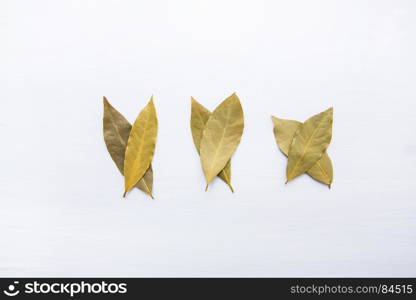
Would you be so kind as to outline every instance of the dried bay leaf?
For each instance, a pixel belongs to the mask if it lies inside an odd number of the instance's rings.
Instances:
[[[316,164],[307,171],[307,175],[308,174],[316,180],[323,183],[328,185],[329,189],[330,188],[333,180],[333,169],[331,160],[329,156],[325,151],[321,158]]]
[[[274,129],[273,130],[276,142],[280,150],[287,156],[289,151],[289,148],[292,142],[294,136],[299,127],[302,123],[298,121],[292,120],[279,119],[279,118],[272,116],[272,120],[274,125]]]
[[[123,115],[116,110],[108,101],[105,97],[103,99],[104,107],[103,130],[105,143],[109,152],[111,157],[122,174],[123,174],[124,170],[124,157],[125,149],[127,145],[127,141],[131,130],[131,126],[129,122],[125,119]]]
[[[201,104],[195,99],[191,96],[191,130],[193,138],[194,143],[197,150],[198,154],[200,154],[200,146],[204,129],[206,124],[212,113]],[[230,188],[232,192],[235,192],[231,184],[231,158],[224,168],[218,175]]]
[[[152,193],[153,187],[153,173],[152,164],[150,164],[144,175],[135,186],[141,190],[147,190],[151,193],[148,193],[153,200],[154,198]]]
[[[288,156],[289,148],[296,132],[298,128],[302,123],[294,120],[290,120],[282,119],[272,116],[272,120],[274,124],[274,129],[273,129],[276,142],[279,148],[284,155]],[[316,161],[318,162],[308,170],[307,173],[316,180],[328,185],[329,186],[331,185],[333,178],[333,172],[332,163],[327,153],[325,152],[320,160]]]
[[[130,132],[125,153],[124,166],[125,188],[124,197],[127,192],[137,184],[149,168],[154,154],[157,134],[158,124],[155,107],[153,101],[153,96],[148,103],[139,114],[134,123]]]
[[[106,97],[103,97],[104,109],[103,126],[104,140],[109,153],[122,175],[124,175],[124,161],[128,138],[132,127],[130,123],[125,119],[123,115],[116,110],[108,101]],[[135,186],[152,197],[153,177],[153,173],[151,165],[150,165],[144,176]]]
[[[302,174],[311,168],[321,159],[327,148],[331,140],[332,136],[333,108],[331,107],[325,111],[311,117],[298,127],[289,148],[288,155],[288,162],[286,172],[287,182]]]
[[[207,122],[211,115],[211,112],[207,109],[195,99],[191,96],[191,131],[195,147],[199,155],[200,153],[200,146],[204,129]]]
[[[200,155],[202,166],[205,176],[207,185],[224,169],[240,142],[244,126],[244,116],[240,101],[235,93],[226,99],[213,111],[204,128],[200,145]]]

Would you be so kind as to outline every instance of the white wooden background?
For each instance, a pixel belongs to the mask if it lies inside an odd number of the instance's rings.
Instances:
[[[241,0],[111,1],[107,0],[21,1],[0,1],[1,32],[0,113],[0,276],[416,276],[416,18],[416,3],[412,1],[247,1]],[[107,153],[102,136],[102,99],[103,94],[132,122],[152,93],[155,97],[160,127],[154,164],[155,180],[154,201],[136,190],[122,200],[123,180]],[[233,91],[240,96],[245,112],[245,132],[232,164],[235,195],[218,180],[204,193],[204,180],[189,128],[191,94],[211,110]],[[329,107],[335,108],[333,140],[328,151],[334,163],[335,179],[331,191],[305,175],[284,186],[286,159],[276,148],[269,115],[302,120]]]

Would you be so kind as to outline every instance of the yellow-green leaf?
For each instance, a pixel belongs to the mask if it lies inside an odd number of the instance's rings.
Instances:
[[[302,123],[294,120],[290,120],[282,119],[272,116],[272,120],[274,124],[274,129],[273,129],[276,142],[281,151],[287,156],[289,151],[290,146],[294,136],[298,128]],[[327,153],[325,152],[320,160],[306,172],[314,179],[330,186],[332,182],[333,178],[333,170],[331,161]]]
[[[144,190],[149,191],[149,193],[148,193],[153,200],[154,198],[152,193],[153,187],[153,173],[152,164],[150,164],[144,175],[135,186],[136,187],[143,191]]]
[[[191,96],[191,130],[194,143],[194,144],[199,155],[200,151],[200,146],[204,129],[207,122],[211,115],[211,112],[201,104],[195,99]]]
[[[206,180],[207,185],[223,170],[235,151],[240,142],[244,126],[244,116],[240,101],[235,93],[226,99],[213,111],[204,128],[200,146],[200,151],[201,161]]]
[[[211,112],[207,109],[195,99],[191,96],[191,130],[193,138],[194,143],[197,150],[198,154],[200,153],[200,146],[204,129],[207,122],[211,115]],[[231,184],[231,160],[229,160],[224,168],[218,175],[223,181],[227,183],[233,193],[234,190]]]
[[[143,110],[139,114],[134,123],[130,132],[127,145],[124,162],[125,191],[124,195],[134,186],[135,186],[144,175],[146,171],[150,166],[154,154],[158,125],[155,107],[153,101],[153,96]]]
[[[287,182],[304,173],[316,164],[317,161],[321,159],[331,141],[332,133],[333,109],[329,108],[328,110],[313,116],[300,125],[299,126],[294,136],[288,152],[288,162],[286,172]]]
[[[316,180],[323,183],[328,185],[330,188],[333,180],[333,169],[331,160],[328,154],[325,152],[317,163],[307,171],[307,174],[314,178]]]
[[[103,128],[104,138],[107,149],[111,157],[122,175],[124,174],[124,161],[128,138],[131,130],[131,125],[108,101],[105,96],[103,98],[104,107]],[[150,165],[143,178],[135,186],[152,197],[153,177],[153,173]]]
[[[272,116],[272,120],[274,124],[273,130],[276,142],[280,150],[287,156],[289,151],[289,148],[292,142],[294,136],[299,127],[302,123],[298,121],[292,120],[288,120],[282,119]]]

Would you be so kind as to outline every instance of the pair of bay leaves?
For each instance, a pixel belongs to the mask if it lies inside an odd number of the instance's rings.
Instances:
[[[154,155],[158,126],[158,122],[152,96],[148,103],[141,111],[132,125],[111,105],[105,97],[103,98],[104,106],[103,129],[105,143],[109,153],[122,175],[124,175],[125,187],[124,195],[135,186],[153,198],[152,192],[153,186],[153,172],[151,163]]]
[[[190,121],[192,135],[195,147],[200,157],[202,167],[206,181],[206,190],[214,178],[218,176],[229,186],[232,192],[234,191],[231,181],[231,158],[238,146],[240,142],[244,127],[244,115],[240,101],[237,95],[234,93],[221,103],[211,112],[191,96],[191,123]]]
[[[304,123],[298,121],[282,119],[272,116],[272,120],[274,124],[274,133],[276,142],[281,152],[288,157],[288,161],[286,171],[286,175],[287,179],[286,183],[300,175],[306,173],[316,180],[329,186],[330,188],[333,178],[333,170],[332,163],[326,151],[332,138],[333,109],[332,107],[324,111],[307,119]]]
[[[112,158],[125,180],[125,188],[124,197],[131,188],[136,187],[152,197],[153,179],[153,172],[151,164],[154,155],[158,124],[155,107],[152,98],[139,114],[132,126],[104,97],[104,107],[103,130],[105,143]],[[192,98],[191,129],[194,142],[200,157],[207,185],[217,176],[224,180],[233,191],[231,183],[231,157],[235,151],[240,141],[244,126],[243,110],[236,94],[234,93],[220,104],[212,113]]]

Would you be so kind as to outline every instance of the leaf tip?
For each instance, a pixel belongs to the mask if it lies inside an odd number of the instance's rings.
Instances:
[[[235,191],[232,185],[231,184],[230,182],[229,186],[232,193],[236,192]]]
[[[191,105],[199,105],[197,104],[201,105],[200,104],[192,95],[191,98]]]
[[[230,96],[233,97],[234,97],[237,102],[240,103],[240,100],[236,92],[235,92]]]

